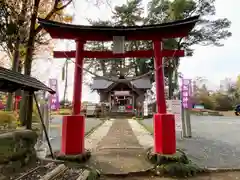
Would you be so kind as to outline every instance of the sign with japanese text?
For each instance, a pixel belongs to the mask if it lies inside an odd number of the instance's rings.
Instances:
[[[177,131],[182,131],[182,113],[181,100],[166,100],[167,112],[167,113],[172,114],[176,115],[175,116],[175,126]]]
[[[53,110],[58,110],[60,107],[59,97],[58,88],[57,79],[49,79],[49,87],[55,91],[56,92],[55,94],[51,94],[49,99],[50,103],[50,109]]]
[[[184,108],[191,108],[191,105],[190,98],[192,94],[192,88],[191,83],[192,85],[191,79],[182,79],[182,87],[181,94],[182,104]]]

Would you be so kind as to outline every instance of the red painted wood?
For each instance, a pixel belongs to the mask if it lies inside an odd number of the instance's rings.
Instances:
[[[124,36],[126,40],[155,40],[167,38],[172,38],[183,37],[187,36],[190,31],[192,30],[196,23],[199,19],[199,16],[194,16],[192,17],[167,23],[153,25],[141,26],[133,26],[123,27],[119,26],[111,27],[107,26],[103,27],[99,27],[75,25],[66,24],[52,21],[46,20],[39,18],[39,22],[44,29],[54,38],[63,39],[77,39],[81,38],[82,40],[91,41],[112,41],[112,36]]]
[[[76,31],[72,32],[67,30],[62,30],[51,28],[45,28],[48,33],[49,31],[49,33],[53,39],[80,39],[84,41],[112,41],[113,39],[113,37],[105,33],[91,33],[87,32],[83,33],[79,33]],[[125,40],[129,41],[138,40],[157,40],[161,39],[176,38],[188,36],[189,30],[181,29],[183,30],[176,29],[176,31],[172,32],[168,32],[144,33],[140,32],[138,33],[130,34],[125,36]]]
[[[111,51],[83,51],[82,54],[83,52],[82,56],[85,58],[96,58],[100,59],[113,58],[134,58],[132,57],[141,58],[149,58],[154,56],[154,51],[152,50],[141,50],[137,51],[128,51],[123,54],[115,54]],[[165,57],[183,57],[184,55],[184,50],[163,50],[162,52],[162,56]],[[54,58],[74,58],[76,53],[76,51],[54,51],[54,55],[53,53]]]
[[[166,103],[165,96],[164,79],[164,75],[163,68],[161,67],[163,63],[162,42],[160,41],[154,41],[153,43],[155,60],[154,58],[155,73],[156,93],[156,98],[157,112],[154,116],[154,143],[155,151],[156,153],[165,154],[174,154],[176,151],[176,145],[175,124],[174,115],[168,114],[166,114]]]
[[[156,70],[155,73],[156,92],[156,96],[157,112],[162,114],[166,113],[166,103],[165,99],[164,84],[164,75],[163,68],[161,67],[163,63],[163,55],[161,50],[162,48],[162,42],[158,41],[154,41],[153,43],[154,49],[154,57],[155,55],[154,61],[154,65]],[[162,68],[159,68],[160,67]]]
[[[80,114],[81,108],[82,89],[82,85],[83,71],[82,66],[83,68],[84,57],[82,51],[83,53],[84,46],[84,42],[80,41],[76,41],[76,59],[75,68],[74,79],[73,96],[73,115],[77,115]]]
[[[85,122],[85,117],[80,115],[74,115],[70,116],[65,116],[63,117],[62,128],[61,150],[61,154],[67,155],[71,155],[82,154],[84,151],[84,142]]]
[[[176,152],[176,141],[175,122],[175,116],[171,114],[158,114],[158,113],[154,115],[154,149],[155,153],[162,154],[175,154]]]

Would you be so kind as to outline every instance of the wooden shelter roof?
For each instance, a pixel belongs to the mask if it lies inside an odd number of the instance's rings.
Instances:
[[[36,79],[32,77],[24,75],[20,73],[1,67],[0,68],[0,91],[7,92],[14,92],[18,90],[36,91],[41,90],[46,91],[54,95],[55,91],[48,87],[43,83]]]
[[[183,37],[187,36],[190,31],[192,30],[196,23],[199,19],[199,16],[194,16],[189,18],[166,23],[153,25],[133,26],[90,26],[78,25],[66,24],[44,19],[39,18],[38,23],[48,32],[49,32],[52,38],[63,39],[77,39],[93,41],[112,41],[114,36],[124,36],[126,40],[152,40],[162,38],[172,38]]]

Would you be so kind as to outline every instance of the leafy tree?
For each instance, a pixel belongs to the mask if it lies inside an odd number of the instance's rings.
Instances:
[[[215,0],[176,0],[172,1],[166,0],[152,0],[148,6],[148,16],[146,22],[148,24],[152,24],[161,23],[169,21],[182,19],[190,17],[194,15],[200,15],[201,19],[195,28],[192,30],[187,39],[182,38],[178,39],[171,40],[171,42],[168,42],[168,46],[174,47],[178,49],[184,49],[188,51],[194,51],[192,45],[201,45],[205,46],[210,45],[219,46],[223,46],[222,40],[226,39],[231,36],[231,32],[228,31],[231,23],[228,19],[224,18],[215,19],[209,18],[214,16],[216,12],[215,5]],[[179,65],[179,58],[175,58],[171,60],[170,59],[167,69],[169,81],[169,86],[172,86],[173,82],[173,75],[175,70],[176,72]],[[171,98],[174,88],[169,87],[169,94]],[[177,73],[175,73],[175,82],[177,82]],[[176,83],[173,85],[176,87]]]
[[[203,104],[206,109],[208,109],[220,111],[226,111],[231,110],[238,104],[240,104],[240,92],[237,86],[239,79],[239,78],[234,82],[233,80],[227,79],[225,84],[225,88],[220,87],[220,89],[215,91],[209,91],[204,83],[200,86],[196,86],[194,90],[194,94],[192,98],[191,99],[194,104]]]
[[[3,51],[7,53],[9,58],[12,62],[12,70],[22,72],[24,61],[27,51],[27,41],[29,32],[31,15],[32,15],[33,5],[32,0],[21,0],[17,1],[13,0],[4,0],[0,2],[6,7],[7,11],[7,15],[2,16],[3,27],[2,25],[0,39],[1,39],[0,46],[2,47]],[[36,24],[35,26],[38,33],[35,39],[36,46],[35,46],[33,55],[36,55],[43,51],[47,48],[51,48],[51,43],[46,37],[46,32],[39,31],[41,28]],[[61,7],[63,7],[62,1],[58,1],[58,5],[59,11],[53,10],[53,9],[49,12],[48,17],[51,15],[53,20],[63,21],[67,21],[67,15],[63,14]],[[38,14],[39,17],[45,17],[47,10],[51,7],[54,2],[53,0],[41,0],[39,9]],[[12,94],[9,93],[7,106],[7,110],[12,110]],[[55,14],[51,13],[55,12]]]
[[[40,32],[41,34],[42,27],[40,26],[36,26],[36,22],[39,11],[41,14],[41,5],[45,5],[46,0],[41,1],[39,0],[34,0],[34,2],[32,8],[32,12],[30,22],[29,34],[28,39],[26,45],[26,54],[24,62],[24,74],[29,76],[31,75],[32,63],[34,53],[34,49],[36,40],[36,38]],[[49,19],[59,16],[57,15],[61,15],[61,11],[69,5],[72,1],[72,0],[63,1],[61,0],[53,0],[55,1],[50,1],[50,5],[52,5],[49,11],[48,12],[45,8],[46,12],[45,19]],[[33,101],[33,98],[26,92],[24,92],[23,97],[23,99],[21,105],[21,112],[20,117],[22,124],[22,125],[26,125],[29,130],[31,127],[31,122],[26,122],[27,112],[23,109],[29,109],[28,105],[30,101]],[[48,7],[50,6],[46,6],[44,7]]]
[[[166,0],[153,0],[149,2],[147,16],[145,19],[142,15],[143,13],[142,0],[129,0],[127,3],[120,6],[116,6],[113,11],[112,22],[102,22],[104,21],[95,22],[95,24],[99,24],[121,25],[128,26],[146,24],[155,24],[188,18],[194,15],[201,15],[201,19],[199,22],[187,38],[169,39],[164,41],[164,48],[169,49],[185,49],[191,56],[194,51],[193,45],[201,45],[205,46],[210,45],[219,46],[223,46],[223,40],[231,36],[231,34],[228,30],[231,24],[229,20],[225,18],[219,19],[211,19],[215,14],[215,0],[172,0],[174,1]],[[154,63],[153,58],[149,59],[143,59],[133,58],[127,61],[130,61],[130,65],[125,67],[126,75],[138,76],[154,70]],[[168,93],[171,99],[174,91],[178,85],[178,74],[177,70],[179,66],[179,58],[170,58],[165,60],[165,67],[164,69],[165,75],[168,79],[169,93]],[[129,50],[148,49],[152,48],[152,43],[144,41],[137,41],[133,42],[127,42],[125,49]],[[115,67],[122,66],[122,60],[114,63]],[[102,71],[101,67],[107,67],[105,66],[100,66],[96,62],[97,70]],[[153,73],[151,75],[153,83],[154,82]],[[104,63],[108,64],[109,60]]]

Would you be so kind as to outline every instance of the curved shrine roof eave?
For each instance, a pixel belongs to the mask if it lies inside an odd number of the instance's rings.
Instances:
[[[174,38],[187,36],[189,32],[193,29],[200,16],[194,16],[189,18],[161,24],[150,25],[136,26],[90,26],[78,25],[66,24],[44,19],[39,18],[38,23],[48,32],[49,32],[52,38],[61,39],[79,39],[93,41],[112,41],[113,36],[125,36],[125,40],[149,40],[165,38]]]

